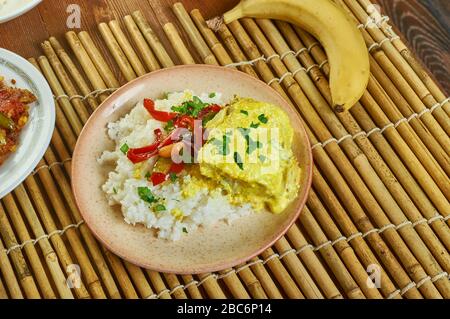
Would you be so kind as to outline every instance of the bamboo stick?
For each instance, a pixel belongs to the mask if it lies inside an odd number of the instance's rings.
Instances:
[[[203,282],[202,286],[205,290],[209,298],[214,299],[225,299],[226,297],[224,293],[218,283],[216,279],[209,273],[204,273],[206,274],[201,274],[197,275],[199,280],[199,282]]]
[[[349,298],[355,299],[363,299],[366,298],[360,288],[361,287],[365,287],[367,277],[367,273],[362,269],[365,276],[361,279],[359,275],[357,278],[361,280],[359,287],[334,250],[332,246],[328,245],[323,248],[319,251],[329,266],[335,274],[345,292]],[[300,215],[299,220],[305,228],[317,247],[327,241],[327,238],[320,229],[319,224],[314,219],[311,213],[306,206]],[[368,293],[373,297],[379,297],[381,296]]]
[[[131,65],[138,76],[141,76],[147,73],[144,67],[139,58],[135,52],[127,38],[123,32],[117,20],[113,20],[108,22],[108,26],[109,26],[116,40],[120,46]]]
[[[5,241],[8,247],[18,244],[14,232],[6,214],[12,219],[12,223],[14,226],[18,237],[21,242],[24,242],[30,239],[29,235],[25,226],[20,224],[17,214],[19,214],[18,209],[13,199],[11,193],[2,199],[5,209],[0,205],[0,214],[1,228],[0,230]],[[32,269],[34,278],[35,278],[43,297],[47,299],[55,299],[56,295],[52,288],[49,280],[46,276],[43,266],[39,258],[34,245],[25,245],[23,249]]]
[[[437,212],[404,166],[398,164],[402,163],[397,159],[395,154],[392,150],[389,156],[384,156],[385,161],[390,165],[394,172],[419,208],[429,213],[428,219],[435,216]],[[436,257],[447,269],[449,266],[449,256],[445,249],[438,241],[427,225],[420,234],[431,247]],[[409,220],[416,221],[422,219],[422,215],[414,206],[408,205],[408,200],[406,200],[402,208],[408,215]],[[423,174],[418,176],[417,171],[420,171],[421,165],[416,161],[410,165],[412,171],[416,172],[415,176],[425,184],[432,182],[429,177],[427,179],[427,171],[422,168]],[[387,135],[395,140],[394,146],[399,145],[395,149],[403,149],[407,152],[400,152],[400,154],[406,154],[402,157],[409,160],[414,157],[398,136]],[[363,138],[356,140],[358,144],[367,154],[374,153],[373,147],[363,143],[367,143],[367,139]],[[438,203],[442,203],[440,206],[444,212],[449,210],[448,203],[442,193],[440,197],[434,197]],[[368,157],[376,168],[384,161],[376,154]],[[269,20],[259,20],[260,25],[266,26],[265,30],[267,34],[274,34],[273,30],[269,28],[271,24]],[[341,116],[341,120],[350,128],[359,126],[353,123],[354,120]],[[385,143],[377,149],[382,153],[390,150],[390,147]],[[428,189],[432,195],[439,194],[436,190],[437,186],[432,184]],[[378,170],[380,176],[383,176],[383,172],[388,170],[387,166],[382,165]],[[291,72],[301,66],[293,62],[290,68]],[[393,185],[389,179],[384,178],[383,182],[387,185]],[[298,78],[299,83],[307,82],[309,79]],[[287,48],[282,46],[278,52],[282,51],[286,52]],[[351,134],[355,135],[362,131],[350,131]],[[400,194],[405,198],[406,194],[400,189]],[[293,32],[290,32],[290,37],[292,43],[293,41]],[[300,46],[303,47],[300,43],[294,50],[298,50]],[[355,106],[356,111],[362,108],[360,106]],[[358,118],[361,121],[362,114],[360,112]],[[311,67],[311,64],[305,64],[305,67]],[[288,64],[288,58],[286,57],[286,63]],[[288,31],[285,26],[284,31]],[[364,118],[369,118],[367,114]],[[376,134],[381,138],[381,134]],[[324,89],[328,90],[328,86]],[[317,63],[322,63],[322,60]],[[319,75],[320,78],[324,77]],[[401,203],[397,198],[397,201]],[[367,96],[371,97],[366,93]],[[322,84],[327,85],[327,83]]]
[[[76,41],[79,41],[83,48],[80,53],[80,58],[84,58],[80,62],[83,67],[84,63],[81,62],[86,62],[86,66],[94,64],[101,76],[103,80],[107,87],[112,88],[117,88],[120,86],[119,82],[108,64],[95,44],[88,32],[84,31],[78,32],[78,39],[75,34],[67,33],[66,36],[73,44],[77,45]],[[89,69],[93,73],[89,79],[95,79],[98,75],[95,71],[95,69]],[[91,61],[85,58],[89,57]],[[85,56],[85,52],[87,53],[87,57]]]
[[[286,294],[289,298],[298,299],[304,299],[305,297],[295,283],[291,278],[279,259],[273,258],[266,263],[276,279],[281,285]],[[270,248],[261,254],[263,259],[268,259],[270,256],[274,255],[274,251]]]
[[[103,39],[117,64],[120,70],[124,76],[127,82],[131,81],[132,79],[136,78],[136,74],[132,66],[128,60],[124,52],[115,38],[108,24],[104,23],[100,23],[98,26]]]
[[[301,287],[302,291],[306,298],[311,299],[323,299],[324,297],[309,274],[305,268],[302,264],[297,256],[291,253],[283,257],[283,261],[293,276],[299,287]],[[282,237],[281,239],[276,242],[274,246],[277,250],[279,255],[292,249],[286,238]],[[334,291],[325,297],[331,297],[339,293],[338,289],[332,284],[329,286],[334,287]],[[330,280],[331,284],[331,279],[327,275],[325,278]]]
[[[41,46],[51,65],[57,76],[60,80],[61,85],[64,91],[68,93],[66,94],[71,97],[72,96],[78,95],[78,93],[74,86],[74,85],[66,71],[65,71],[63,66],[59,60],[49,41],[44,41]],[[78,115],[82,123],[86,122],[90,115],[83,103],[80,99],[72,99],[70,102]]]
[[[437,101],[442,101],[447,98],[436,83],[429,75],[428,73],[423,67],[417,60],[414,55],[409,49],[402,41],[399,37],[390,42],[392,43],[403,57],[404,59],[414,71],[429,91]],[[382,23],[380,28],[386,36],[391,36],[395,35],[391,31],[391,30],[387,22]],[[362,8],[367,12],[367,6],[371,4],[369,0],[358,0]],[[442,107],[447,113],[447,115],[450,115],[450,103],[448,102]]]
[[[148,282],[141,268],[138,267],[128,262],[124,261],[124,264],[127,270],[130,275],[135,287],[137,288],[137,290],[142,298],[146,299],[151,296],[153,295],[153,291]],[[137,296],[137,295],[134,296],[136,300]]]
[[[207,27],[206,23],[198,9],[194,9],[191,13],[191,17],[199,30],[203,36],[208,45],[211,49],[220,64],[220,65],[224,65],[231,64],[232,62],[231,58],[230,58],[222,44],[218,40],[215,36],[212,30]]]
[[[163,26],[163,29],[166,35],[180,60],[181,60],[182,64],[195,64],[195,61],[190,54],[188,49],[182,40],[175,26],[171,23],[168,23]]]
[[[199,32],[186,11],[182,3],[178,2],[172,6],[173,11],[191,40],[192,43],[199,54],[202,60],[205,64],[209,64],[218,65],[218,62]]]
[[[41,296],[33,276],[26,261],[22,252],[22,250],[16,249],[10,251],[9,255],[13,264],[16,273],[20,284],[26,296],[31,299],[36,299],[41,298]],[[12,247],[18,244],[16,237],[7,219],[5,211],[1,202],[0,203],[0,233],[7,248],[8,247]],[[36,281],[40,279],[36,277]],[[39,280],[37,285],[40,285]]]
[[[0,300],[9,299],[6,289],[0,276]]]
[[[96,67],[89,56],[84,46],[85,44],[88,48],[88,41],[83,41],[86,43],[82,44],[75,32],[70,31],[65,34],[66,39],[68,42],[73,52],[88,78],[95,90],[102,89],[106,89],[107,87],[104,81],[97,70]],[[108,96],[105,94],[99,96],[102,101]],[[81,32],[80,34],[86,34],[85,40],[90,37],[86,33]],[[117,81],[117,86],[111,86],[114,87],[118,87],[119,85]],[[98,61],[97,59],[93,61]],[[101,56],[100,54],[97,56]]]
[[[22,274],[19,271],[17,278],[6,253],[6,249],[4,246],[1,236],[0,237],[0,270],[2,274],[9,292],[11,299],[23,299],[24,297],[20,288],[19,283],[17,279],[22,280],[22,284],[24,278],[19,276]],[[28,290],[25,289],[26,297],[33,298],[33,295],[27,294]],[[36,298],[40,297],[36,287],[35,292],[36,292],[35,297]],[[27,280],[32,283],[32,279],[29,273],[28,274],[29,278]]]
[[[89,261],[89,258],[79,237],[74,228],[69,228],[65,233],[69,242],[82,270],[82,273],[86,280],[87,287],[94,298],[106,298],[100,284],[99,279]],[[62,226],[65,227],[74,223],[70,217],[68,212],[61,197],[49,171],[45,170],[39,170],[38,173],[40,179],[47,192],[52,195],[49,199]],[[99,263],[94,256],[94,260],[98,268],[102,269],[100,261]],[[46,230],[48,230],[57,227],[48,222],[47,227],[53,227]],[[52,216],[45,216],[41,219],[49,221]],[[106,278],[102,278],[109,289],[110,287]],[[46,211],[41,211],[40,214],[44,215]],[[51,152],[50,148],[47,152]]]
[[[38,62],[52,90],[56,96],[63,95],[65,94],[64,90],[58,80],[56,75],[50,66],[49,61],[44,57],[42,56],[38,58]],[[77,135],[81,132],[82,128],[82,124],[78,116],[67,99],[60,99],[58,103],[67,117],[75,134]]]
[[[273,279],[269,274],[266,268],[260,263],[256,263],[250,267],[258,280],[259,280],[265,292],[270,299],[282,299],[283,297],[276,284],[275,284]],[[256,258],[252,258],[249,262],[255,262],[260,259]]]
[[[415,99],[419,99],[420,103],[414,100],[414,104],[410,102],[412,108],[416,105],[420,104],[420,109],[414,109],[418,113],[426,108],[424,106],[431,107],[437,103],[414,72],[398,52],[389,41],[384,41],[383,50],[375,50],[373,56],[383,67],[396,85],[407,91],[406,98]],[[447,115],[442,110],[438,109],[431,114],[424,115],[422,118],[432,123],[437,126],[434,130],[436,135],[435,136],[447,152],[450,152],[449,147],[449,140],[448,135],[450,130],[450,126]],[[368,16],[357,3],[353,3],[347,0],[336,0],[342,7],[354,14],[359,21],[367,21]],[[385,38],[381,31],[376,28],[371,28],[368,30],[361,30],[366,40],[380,42]]]
[[[252,272],[249,268],[243,268],[239,273],[240,278],[246,286],[249,292],[253,299],[266,299],[268,298],[263,288],[261,283],[258,279]],[[237,266],[237,268],[244,267],[245,265],[246,264],[242,264]]]
[[[221,270],[220,274],[227,274],[227,275],[223,277],[223,281],[235,299],[250,299],[250,296],[235,273],[227,273],[229,272],[233,272],[233,269],[226,269],[222,271]]]
[[[160,66],[155,56],[148,45],[131,15],[128,15],[123,18],[126,27],[136,47],[139,52],[141,57],[149,70],[152,71],[160,69]]]
[[[353,183],[357,182],[360,186],[356,188],[361,198],[365,198],[365,203],[369,200],[375,200],[376,197],[380,205],[389,216],[395,224],[401,224],[407,220],[399,205],[408,203],[402,197],[398,197],[399,193],[394,194],[401,202],[397,203],[387,189],[372,167],[367,158],[358,148],[353,141],[348,139],[341,144],[352,159],[354,164],[364,180],[364,183],[357,174],[355,169],[348,161],[336,143],[330,143],[326,147],[336,164],[342,167],[342,171],[348,175],[348,182]],[[283,83],[290,93],[292,97],[301,108],[302,114],[315,130],[316,134],[324,141],[331,138],[330,133],[300,89],[299,85],[295,84],[292,76],[286,76]],[[443,271],[420,238],[412,227],[403,227],[398,232],[389,230],[391,233],[400,234],[413,252],[418,257],[422,264],[431,274],[435,275]],[[262,33],[258,29],[255,23],[250,19],[242,19],[243,23],[251,30],[251,33],[262,49],[264,54],[268,56],[275,54]],[[288,71],[282,63],[279,58],[273,58],[270,63],[280,77],[284,75]],[[447,279],[436,283],[444,294],[450,293],[450,284]],[[382,227],[390,222],[387,216],[381,211],[375,216]],[[324,109],[320,109],[320,113],[324,121],[329,119],[325,115],[333,116],[331,111]],[[330,129],[339,127],[340,123],[336,121],[329,122]],[[374,198],[370,199],[370,194],[368,189],[372,190]],[[234,36],[242,38],[242,34],[236,32]],[[369,187],[366,191],[360,192],[364,187]]]
[[[53,249],[48,238],[44,238],[38,242],[38,243],[43,255],[45,261],[57,290],[60,298],[67,299],[73,299],[74,297],[70,289],[66,283],[66,278],[64,273],[59,264],[60,261],[56,253]],[[39,220],[23,185],[22,184],[13,191],[28,221],[28,224],[34,233],[35,239],[45,235],[45,232]],[[16,203],[11,202],[11,209],[16,210],[12,215],[10,212],[10,216],[13,221],[16,230],[21,229],[26,229],[25,221],[22,218]],[[12,200],[12,196],[5,199],[6,207],[8,207],[8,201]],[[23,237],[22,241],[31,239],[25,239]]]
[[[146,270],[146,272],[156,292],[161,299],[172,299],[171,295],[166,291],[167,289],[164,282],[161,277],[161,276],[158,272],[150,270]]]
[[[83,76],[72,61],[59,42],[55,37],[50,37],[49,41],[53,49],[56,53],[60,60],[68,71],[74,81],[81,92],[84,96],[88,96],[92,91],[92,89],[88,87],[85,83]],[[91,110],[95,110],[98,106],[98,104],[94,96],[89,96],[86,100],[90,106]]]
[[[367,282],[368,274],[367,276],[366,268],[361,265],[354,251],[346,241],[337,241],[343,236],[339,230],[334,224],[333,220],[327,213],[324,206],[315,192],[311,192],[308,201],[309,214],[313,214],[318,225],[320,225],[326,235],[334,242],[337,242],[333,246],[342,259],[345,264],[347,269],[348,268],[366,297],[373,299],[378,299],[382,298],[380,293],[376,290],[368,287]],[[371,264],[365,264],[366,267]],[[311,218],[313,223],[315,221]],[[324,242],[322,237],[322,242]],[[373,265],[373,260],[371,260]]]
[[[184,284],[189,285],[186,289],[189,293],[190,298],[193,299],[201,299],[203,298],[201,293],[197,285],[196,284],[189,284],[195,281],[192,275],[183,275],[180,277],[182,277]]]
[[[163,45],[158,38],[147,22],[141,11],[133,11],[132,16],[142,33],[142,34],[150,46],[157,57],[159,61],[164,68],[167,68],[175,65]]]
[[[180,288],[176,289],[176,287],[181,287],[180,281],[178,279],[176,275],[172,274],[163,274],[164,277],[176,300],[177,299],[186,299],[188,298],[184,290],[185,289]]]
[[[45,200],[34,177],[31,176],[26,179],[25,184],[31,196],[30,199],[32,199],[43,225],[47,233],[50,234],[57,230],[55,223],[45,202]],[[57,253],[63,267],[63,268],[67,270],[69,266],[74,264],[74,261],[70,255],[60,234],[55,234],[49,238],[53,245]],[[87,291],[83,281],[81,281],[79,288],[75,288],[74,290],[77,297],[83,299],[90,298],[89,292]],[[90,270],[82,267],[83,272]],[[18,196],[19,200],[24,200],[19,196]]]

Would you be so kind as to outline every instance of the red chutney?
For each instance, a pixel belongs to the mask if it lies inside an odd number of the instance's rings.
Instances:
[[[18,139],[22,129],[28,121],[28,105],[36,101],[36,97],[30,91],[22,89],[10,87],[4,84],[2,77],[0,75],[0,165],[4,162],[9,155],[17,149]]]

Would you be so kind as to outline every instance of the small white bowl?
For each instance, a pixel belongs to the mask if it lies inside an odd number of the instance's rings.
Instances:
[[[10,12],[6,14],[2,14],[0,11],[0,23],[3,23],[11,20],[29,11],[39,4],[43,0],[30,0],[21,5],[18,5],[15,9]],[[19,1],[17,0],[8,0],[11,1]]]
[[[16,82],[16,87],[30,90],[39,100],[30,105],[29,120],[24,129],[21,131],[17,151],[10,155],[4,163],[0,167],[0,199],[11,191],[16,187],[31,173],[43,156],[49,145],[55,126],[55,106],[52,92],[47,82],[43,76],[33,65],[23,58],[10,51],[0,48],[0,75],[5,76],[5,83],[11,86],[10,82],[13,78]]]

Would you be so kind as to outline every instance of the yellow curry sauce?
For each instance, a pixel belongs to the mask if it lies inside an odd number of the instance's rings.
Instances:
[[[236,98],[205,125],[209,134],[206,142],[199,152],[198,160],[199,164],[190,166],[189,173],[192,177],[189,183],[183,186],[184,196],[190,196],[195,194],[197,190],[206,186],[210,189],[214,189],[219,186],[229,197],[230,202],[236,205],[250,203],[255,210],[261,210],[266,207],[275,214],[281,213],[295,197],[298,191],[301,170],[292,150],[294,132],[287,114],[277,106],[247,98]]]

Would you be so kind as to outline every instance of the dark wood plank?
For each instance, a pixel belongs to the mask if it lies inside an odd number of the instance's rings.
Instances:
[[[380,5],[384,13],[391,17],[392,22],[404,36],[408,42],[409,46],[419,59],[432,74],[444,91],[450,94],[450,83],[449,79],[450,69],[450,37],[449,33],[450,17],[450,0],[376,0]]]

